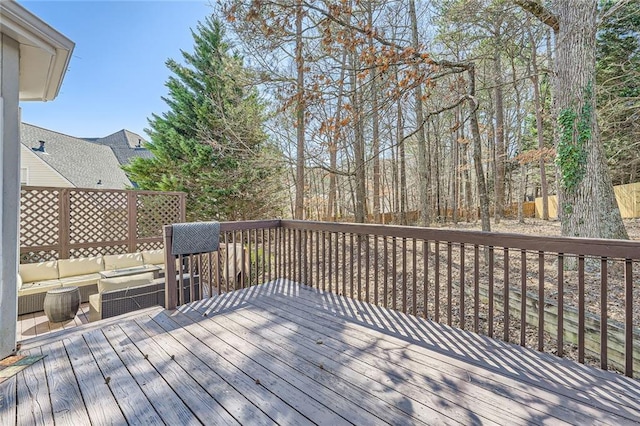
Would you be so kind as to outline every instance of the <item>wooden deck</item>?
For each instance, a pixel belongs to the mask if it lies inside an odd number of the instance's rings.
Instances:
[[[21,341],[53,332],[61,330],[67,330],[89,323],[89,304],[84,302],[80,307],[76,317],[72,320],[59,323],[51,323],[48,319],[43,311],[34,313],[25,314],[18,317],[17,332],[17,340]]]
[[[47,357],[0,385],[0,424],[159,424],[327,424],[399,424],[603,424],[620,425],[640,422],[640,382],[625,377],[480,336],[285,281],[278,281],[187,305],[174,312],[155,308],[26,340],[22,352],[30,355],[43,354]]]

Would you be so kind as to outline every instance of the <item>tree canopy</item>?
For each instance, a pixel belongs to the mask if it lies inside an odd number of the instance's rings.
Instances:
[[[141,189],[187,192],[187,219],[192,220],[231,220],[261,218],[280,215],[282,203],[278,196],[281,192],[282,157],[278,149],[270,143],[263,127],[265,120],[265,105],[260,99],[240,56],[230,52],[230,46],[224,41],[224,28],[221,22],[213,17],[208,17],[191,32],[194,40],[193,52],[181,51],[183,64],[171,58],[165,62],[172,74],[166,83],[168,94],[163,99],[170,109],[165,113],[151,115],[148,132],[151,141],[145,146],[153,153],[153,159],[136,158],[125,170]]]

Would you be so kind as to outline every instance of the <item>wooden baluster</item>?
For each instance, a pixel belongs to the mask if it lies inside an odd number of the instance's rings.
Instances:
[[[521,313],[520,322],[520,345],[525,347],[526,343],[526,334],[527,320],[526,315],[527,293],[527,263],[526,250],[521,249],[521,300],[520,315]]]
[[[601,272],[600,305],[600,365],[602,369],[608,369],[608,312],[608,264],[607,257],[601,257]]]

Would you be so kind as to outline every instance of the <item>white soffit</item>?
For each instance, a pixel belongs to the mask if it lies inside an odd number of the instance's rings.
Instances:
[[[0,0],[0,29],[1,33],[17,41],[20,45],[20,77],[19,96],[21,101],[44,101],[53,100],[58,94],[75,45],[72,41],[57,31],[23,7],[14,1]]]

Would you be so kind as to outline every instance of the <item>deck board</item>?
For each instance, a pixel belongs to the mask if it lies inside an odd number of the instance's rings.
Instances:
[[[316,398],[328,392],[315,382],[311,381],[306,381],[279,363],[272,357],[267,360],[262,359],[268,353],[257,353],[242,346],[232,339],[228,342],[219,338],[204,327],[198,322],[194,322],[185,315],[178,314],[171,317],[178,324],[186,328],[203,344],[214,350],[237,366],[254,381],[254,386],[264,387],[270,392],[274,393],[293,409],[299,412],[307,418],[319,424],[331,425],[346,424],[353,421],[357,424],[372,424],[379,420],[373,415],[357,407],[346,407],[342,401],[338,400],[335,407],[328,407],[319,402]]]
[[[237,419],[239,423],[261,425],[273,424],[273,422],[267,415],[252,405],[243,394],[239,392],[216,373],[217,364],[215,370],[208,365],[193,352],[189,352],[187,356],[174,357],[175,362],[208,394],[216,403],[223,407],[233,418]],[[163,353],[169,356],[180,352],[187,353],[182,345],[178,340],[166,335],[162,329],[150,319],[143,318],[135,322],[136,326],[146,333],[161,350],[154,353]]]
[[[246,367],[244,371],[208,346],[205,345],[193,335],[180,327],[168,317],[164,315],[156,315],[145,322],[145,326],[160,329],[180,343],[179,351],[189,350],[200,360],[211,368],[214,375],[213,381],[219,378],[222,382],[227,384],[246,399],[248,404],[242,409],[246,411],[253,411],[253,405],[271,418],[275,422],[283,424],[312,424],[309,420],[297,411],[290,408],[285,402],[262,386],[256,386],[255,380],[248,375]],[[223,396],[230,391],[221,388],[222,393],[216,393]],[[241,404],[245,403],[244,398],[236,401]],[[230,398],[234,397],[234,393],[229,393]],[[233,409],[228,410],[233,413]]]
[[[397,362],[384,352],[373,354],[369,344],[362,344],[354,339],[344,338],[339,340],[332,337],[333,333],[330,329],[312,325],[296,329],[301,344],[313,350],[319,337],[322,341],[319,351],[324,363],[337,368],[346,365],[356,373],[369,378],[402,394],[406,398],[427,407],[440,403],[439,410],[444,414],[454,419],[471,419],[476,417],[495,422],[517,422],[518,413],[526,419],[526,411],[519,406],[507,413],[488,408],[490,406],[500,406],[509,401],[490,392],[475,392],[476,398],[484,401],[487,405],[471,403],[459,398],[461,389],[452,389],[450,376],[428,370],[423,372],[424,367],[416,363],[410,364],[408,358]],[[264,311],[257,313],[280,327],[270,327],[270,329],[282,336],[288,330],[292,330],[290,318],[285,314],[280,318],[265,304]],[[425,382],[437,383],[437,392],[424,387]],[[252,319],[243,312],[238,312],[248,320]],[[388,364],[394,360],[393,368]],[[233,321],[242,321],[235,317]],[[440,404],[444,400],[446,404]]]
[[[117,348],[117,354],[135,381],[151,402],[165,424],[175,425],[182,424],[197,424],[197,419],[194,414],[171,388],[162,375],[147,361],[139,350],[117,325],[111,325],[102,331],[113,348]]]
[[[80,336],[75,336],[70,339],[65,339],[63,342],[74,370],[76,377],[78,377],[78,383],[92,424],[125,424],[125,419],[116,400],[113,396],[101,373],[96,361],[92,357],[91,352],[84,339]]]
[[[53,424],[53,412],[51,406],[50,396],[43,362],[39,362],[23,370],[17,375],[18,387],[17,399],[22,402],[18,405],[17,416],[17,420],[18,424],[33,425],[38,425]],[[41,348],[36,348],[23,354],[34,356],[42,355]],[[10,424],[1,420],[0,424]]]
[[[160,424],[162,420],[151,403],[147,398],[120,359],[114,350],[100,330],[92,330],[82,336],[86,342],[98,364],[102,377],[97,379],[108,385],[128,423],[133,424]]]
[[[47,357],[0,385],[0,424],[141,424],[324,424],[329,425],[352,424],[637,424],[640,420],[640,382],[635,380],[492,339],[283,280],[218,296],[168,311],[154,308],[91,324],[82,324],[82,312],[74,321],[59,325],[58,330],[23,340],[23,353]],[[22,317],[21,330],[35,334],[38,315]]]
[[[314,360],[310,351],[298,344],[290,344],[295,333],[290,331],[288,337],[277,342],[260,336],[258,330],[272,326],[264,321],[254,329],[248,329],[236,325],[231,321],[209,321],[201,322],[209,332],[234,345],[248,348],[264,367],[276,374],[288,373],[302,379],[304,381],[311,380],[319,385],[308,385],[306,389],[298,389],[302,392],[311,392],[310,396],[319,397],[324,401],[331,403],[331,409],[339,413],[346,419],[357,424],[368,424],[382,420],[394,424],[402,423],[408,414],[397,407],[402,403],[402,399],[396,391],[388,388],[384,399],[377,398],[365,390],[376,391],[376,385],[371,381],[344,370],[340,371],[340,367],[331,365],[329,358],[322,362]],[[420,417],[425,418],[427,414],[437,423],[455,423],[451,419],[447,419],[434,409]],[[375,411],[378,419],[367,414]],[[425,424],[417,420],[416,424]],[[284,375],[285,380],[290,380]]]
[[[77,380],[66,352],[62,341],[51,344],[47,349],[42,351],[47,355],[43,360],[45,365],[46,375],[50,395],[54,421],[58,425],[68,425],[89,424],[89,418],[86,407],[83,401]]]
[[[60,323],[50,323],[48,319],[43,311],[21,315],[18,317],[17,334],[17,340],[20,341],[30,339],[34,337],[41,336],[61,330],[66,330],[81,326],[89,323],[89,303],[84,303],[80,305],[77,315],[71,320]]]
[[[147,336],[137,324],[130,322],[122,325],[121,329],[142,354],[147,363],[155,369],[162,378],[181,399],[190,401],[189,407],[201,422],[210,422],[217,425],[235,425],[240,424],[189,375],[185,375],[183,369],[170,356],[162,350],[160,346]]]
[[[615,385],[619,378],[625,384],[623,388],[632,396],[623,398],[627,401],[618,401],[616,406],[621,403],[631,407],[632,417],[638,414],[638,401],[631,401],[632,397],[638,390],[637,382],[606,372],[611,377],[613,386],[602,387],[602,380],[598,377],[592,377],[581,385],[574,380],[568,385],[564,382],[567,378],[560,371],[555,381],[531,373],[532,366],[538,366],[538,371],[546,371],[546,359],[544,354],[500,342],[482,338],[472,333],[466,333],[470,337],[462,336],[468,342],[474,339],[479,341],[478,346],[485,349],[490,354],[496,353],[492,346],[498,345],[501,352],[507,353],[512,361],[510,369],[492,368],[477,361],[475,356],[465,358],[460,361],[441,346],[439,352],[415,344],[403,351],[397,360],[404,362],[408,358],[430,368],[440,369],[443,374],[456,374],[461,381],[467,378],[474,382],[483,382],[488,379],[487,387],[494,393],[499,391],[515,396],[519,395],[518,388],[527,393],[520,398],[523,404],[543,400],[545,411],[557,404],[557,396],[563,396],[563,403],[559,408],[571,407],[577,399],[580,404],[589,404],[575,406],[575,412],[583,412],[595,415],[596,420],[603,412],[607,412],[617,396],[605,395],[610,392],[621,388]],[[293,311],[299,315],[294,321],[304,321],[303,316],[311,318],[313,323],[332,324],[331,329],[362,340],[364,336],[370,335],[369,339],[364,339],[365,344],[376,344],[372,351],[382,350],[389,357],[397,347],[402,346],[403,335],[392,335],[382,341],[375,332],[371,333],[350,322],[337,321],[335,316],[319,309],[314,305],[318,300],[308,300],[304,291],[292,300],[277,296],[272,306],[286,312],[291,310],[301,303],[307,306],[300,317],[300,311]],[[455,335],[460,332],[431,322],[429,329],[423,331],[431,335],[442,333],[452,342],[462,340]],[[269,303],[269,298],[261,298],[254,303],[258,304]],[[396,317],[399,322],[403,316],[408,321],[414,320],[401,314]],[[569,362],[579,371],[583,370],[581,365]],[[352,312],[361,312],[364,306],[360,306]],[[395,338],[399,340],[394,344],[391,339]],[[549,393],[546,389],[553,389],[554,393]],[[287,306],[283,305],[283,300],[287,300]],[[610,421],[619,420],[614,416]],[[387,314],[382,309],[380,315]],[[414,365],[413,369],[418,369],[419,365]],[[474,360],[473,365],[468,361]],[[567,361],[558,359],[558,362]],[[370,307],[377,310],[381,308]]]

